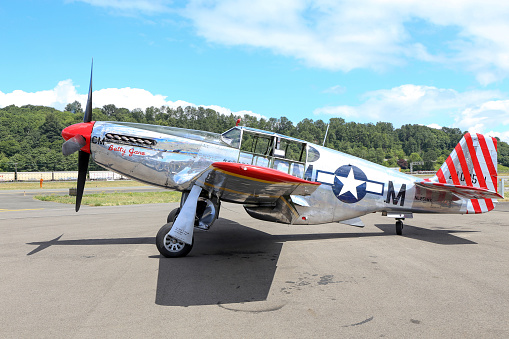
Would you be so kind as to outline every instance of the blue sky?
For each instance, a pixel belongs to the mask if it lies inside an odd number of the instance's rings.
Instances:
[[[190,105],[210,107],[224,113],[254,114],[265,117],[286,117],[295,122],[306,118],[327,120],[333,117],[342,117],[348,121],[364,122],[390,121],[397,127],[410,122],[437,127],[444,126],[491,134],[509,142],[509,5],[499,1],[396,0],[316,1],[238,1],[192,0],[188,1],[142,0],[20,0],[1,2],[0,7],[0,106],[34,104],[51,106],[60,109],[73,100],[86,101],[91,59],[94,58],[94,107],[110,104],[131,109],[165,105],[171,106]]]

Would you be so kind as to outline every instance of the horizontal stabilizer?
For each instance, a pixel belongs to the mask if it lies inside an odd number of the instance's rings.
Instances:
[[[363,227],[365,226],[361,219],[357,217],[351,219],[340,221],[341,224],[344,224],[357,227]]]
[[[443,183],[427,181],[415,182],[416,186],[417,186],[433,190],[451,193],[455,195],[460,198],[467,199],[503,199],[505,198],[498,193],[484,188],[468,186]]]
[[[383,212],[382,215],[388,217],[388,218],[403,219],[409,219],[413,218],[413,214],[412,212],[404,211],[389,211],[387,212]]]

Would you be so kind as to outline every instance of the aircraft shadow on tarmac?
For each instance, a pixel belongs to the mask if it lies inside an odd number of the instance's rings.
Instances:
[[[380,224],[374,225],[383,232],[334,233],[273,235],[241,225],[234,221],[221,218],[216,221],[213,232],[195,232],[196,245],[186,258],[167,259],[159,255],[149,257],[159,259],[159,265],[155,303],[159,305],[176,306],[210,305],[261,301],[266,300],[271,287],[283,243],[289,241],[297,241],[385,236],[395,235],[394,224]],[[62,235],[52,240],[43,242],[32,242],[27,245],[39,245],[26,255],[33,255],[51,246],[64,245],[80,246],[85,245],[102,245],[155,244],[155,237],[95,239],[60,240]],[[452,233],[474,232],[471,231],[431,230],[408,225],[404,225],[404,237],[445,245],[475,244],[475,242],[458,237]]]
[[[434,229],[432,230],[409,225],[405,224],[403,230],[403,237],[419,240],[442,245],[457,245],[476,244],[478,243],[453,235],[456,233],[460,234],[463,233],[476,233],[477,231],[449,230],[451,229]],[[375,224],[376,227],[383,231],[385,235],[395,234],[395,224]]]

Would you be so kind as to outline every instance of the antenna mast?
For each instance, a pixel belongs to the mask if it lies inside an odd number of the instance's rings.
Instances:
[[[327,125],[327,127],[323,142],[322,146],[324,146],[327,136],[330,123],[330,121]]]

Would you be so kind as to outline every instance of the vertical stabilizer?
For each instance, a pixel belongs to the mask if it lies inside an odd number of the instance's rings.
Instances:
[[[442,166],[430,181],[458,186],[464,186],[485,189],[493,192],[497,192],[497,140],[491,137],[487,137],[481,134],[466,133]],[[471,199],[468,204],[467,213],[480,213],[492,210],[494,206],[492,199]]]

